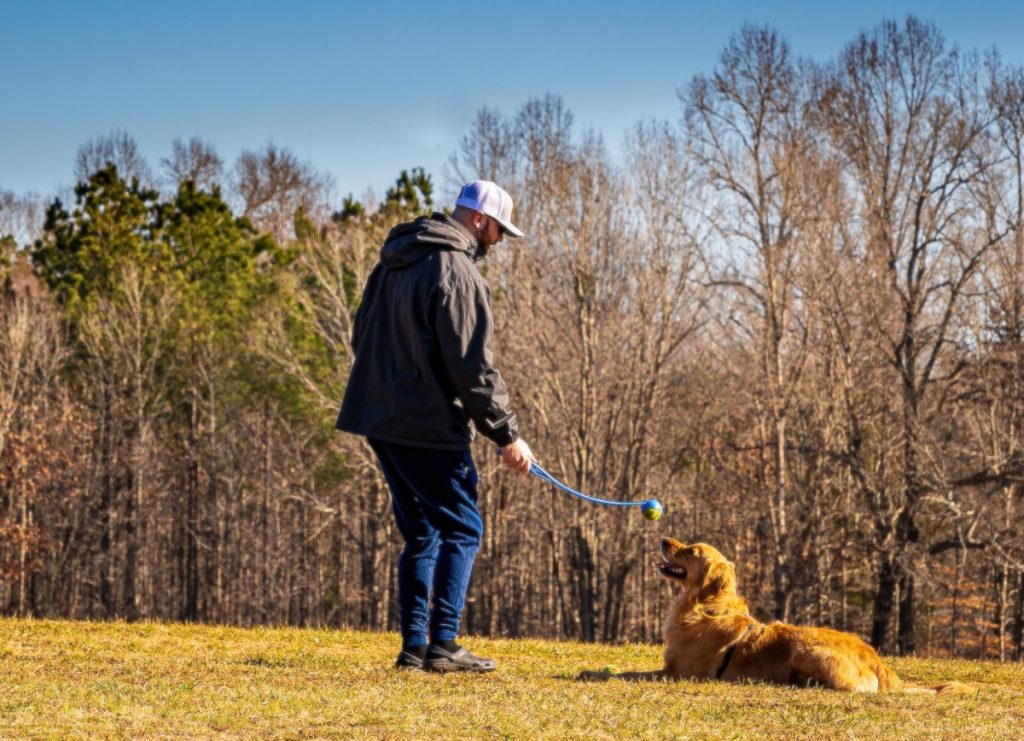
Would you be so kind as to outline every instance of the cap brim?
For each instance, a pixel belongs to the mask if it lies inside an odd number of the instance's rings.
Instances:
[[[510,222],[504,221],[491,216],[491,218],[498,222],[506,235],[516,238],[524,237],[526,235],[520,229]]]

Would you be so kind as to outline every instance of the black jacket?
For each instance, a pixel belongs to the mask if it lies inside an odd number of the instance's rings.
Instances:
[[[492,330],[489,288],[473,262],[478,243],[467,228],[438,212],[392,228],[380,252],[380,260],[367,281],[357,314],[352,338],[355,357],[336,424],[337,429],[395,443],[427,448],[467,450],[475,426],[484,436],[503,447],[518,439],[517,417],[508,407],[508,393],[498,370],[494,368],[491,348]]]

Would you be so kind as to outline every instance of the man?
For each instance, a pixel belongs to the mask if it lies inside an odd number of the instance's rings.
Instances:
[[[500,447],[505,465],[527,474],[533,457],[528,445],[519,438],[516,415],[509,409],[507,389],[491,357],[492,320],[488,286],[474,264],[505,236],[524,236],[511,220],[513,205],[510,195],[493,182],[480,180],[463,185],[451,217],[438,212],[392,228],[382,248],[379,262],[367,280],[352,335],[355,356],[336,428],[368,437],[391,492],[394,516],[405,543],[398,564],[398,596],[403,646],[396,662],[397,667],[438,671],[494,671],[495,661],[475,656],[455,642],[475,555],[481,540],[483,525],[477,505],[477,473],[469,448],[475,429]]]

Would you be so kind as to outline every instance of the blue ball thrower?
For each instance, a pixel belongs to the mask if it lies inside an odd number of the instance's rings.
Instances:
[[[551,484],[561,490],[580,499],[596,504],[620,507],[640,507],[642,515],[650,521],[655,521],[660,518],[664,510],[660,502],[654,498],[642,501],[632,501],[628,502],[598,498],[577,491],[566,485],[545,470],[537,462],[532,462],[530,468],[530,474]],[[498,449],[497,454],[501,455],[501,449]]]

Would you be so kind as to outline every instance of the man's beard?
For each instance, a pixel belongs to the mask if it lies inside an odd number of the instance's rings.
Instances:
[[[478,229],[474,235],[477,243],[473,258],[475,261],[479,261],[486,257],[490,248],[483,243],[483,235],[486,229],[486,224]]]

